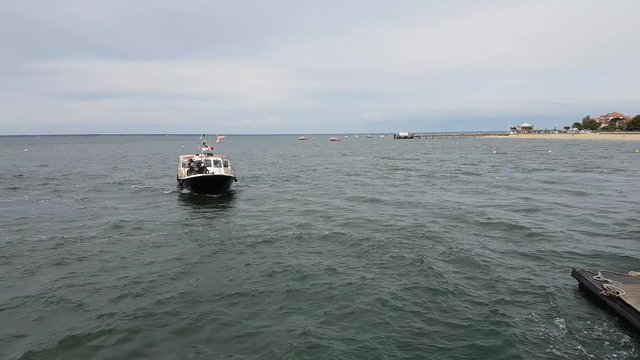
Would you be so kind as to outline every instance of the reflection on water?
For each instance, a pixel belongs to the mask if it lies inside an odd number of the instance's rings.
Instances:
[[[236,197],[235,191],[231,191],[225,194],[221,195],[193,194],[194,193],[180,193],[178,196],[180,203],[185,206],[195,209],[211,209],[222,210],[230,208],[235,203]]]

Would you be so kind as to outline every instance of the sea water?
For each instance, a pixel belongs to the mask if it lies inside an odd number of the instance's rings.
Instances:
[[[0,137],[0,358],[5,359],[425,359],[632,359],[640,356],[640,338],[629,325],[579,290],[570,273],[572,267],[621,271],[640,270],[640,159],[635,142],[463,138],[408,140],[340,136],[341,142],[328,142],[329,136],[316,135],[304,142],[293,136],[229,136],[215,149],[231,157],[239,178],[230,194],[217,197],[180,193],[176,186],[177,155],[195,151],[199,136],[46,136]]]

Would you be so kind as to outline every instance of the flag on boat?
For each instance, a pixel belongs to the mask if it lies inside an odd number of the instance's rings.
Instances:
[[[221,143],[222,141],[225,137],[226,136],[217,135],[216,138],[215,143]]]

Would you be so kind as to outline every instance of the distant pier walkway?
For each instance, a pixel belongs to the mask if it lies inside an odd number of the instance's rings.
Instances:
[[[489,133],[485,132],[479,133],[411,133],[401,132],[393,135],[393,139],[427,139],[450,138],[462,138],[490,136],[507,136],[510,134],[503,132],[497,132]]]

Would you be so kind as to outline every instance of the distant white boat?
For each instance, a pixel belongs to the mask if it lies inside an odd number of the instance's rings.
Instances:
[[[298,140],[303,141],[308,139],[304,136],[300,136],[299,135]]]

